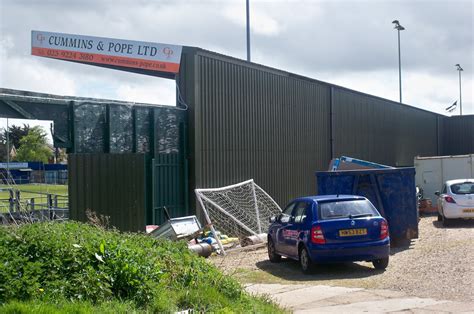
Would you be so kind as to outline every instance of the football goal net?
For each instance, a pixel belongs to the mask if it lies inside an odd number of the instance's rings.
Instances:
[[[241,240],[249,236],[256,235],[267,232],[269,224],[269,217],[280,214],[281,210],[277,203],[261,188],[252,179],[240,183],[220,188],[195,189],[196,196],[203,210],[207,222],[211,227],[212,232],[216,235],[216,230],[222,234],[232,237],[236,237]],[[222,251],[223,249],[217,235],[216,236]]]

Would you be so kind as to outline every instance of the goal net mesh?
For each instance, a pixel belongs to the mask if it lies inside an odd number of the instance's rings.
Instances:
[[[251,180],[244,182],[230,186],[213,189],[196,189],[195,192],[204,212],[209,218],[211,223],[217,231],[230,237],[244,238],[248,236],[267,232],[269,224],[269,217],[280,214],[281,210],[277,203],[261,188]]]

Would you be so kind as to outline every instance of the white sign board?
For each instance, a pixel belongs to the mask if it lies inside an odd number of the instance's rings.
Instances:
[[[15,169],[28,168],[28,163],[15,162],[5,163],[1,162],[3,163],[0,163],[0,168],[5,169],[9,168],[10,169]]]
[[[135,41],[96,37],[37,31],[32,31],[31,45],[32,55],[58,59],[68,60],[77,62],[110,65],[120,67],[135,68],[153,71],[173,73],[179,73],[182,46],[172,45],[157,43]]]

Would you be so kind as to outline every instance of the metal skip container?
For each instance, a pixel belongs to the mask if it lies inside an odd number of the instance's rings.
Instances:
[[[408,240],[418,238],[418,218],[417,203],[415,181],[415,168],[409,168],[378,169],[370,170],[362,170],[319,172],[316,173],[318,190],[319,195],[339,194],[356,195],[364,196],[370,200],[381,214],[388,222],[389,226],[390,236],[394,245],[406,244]]]

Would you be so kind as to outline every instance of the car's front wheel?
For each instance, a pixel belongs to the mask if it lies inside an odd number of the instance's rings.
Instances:
[[[312,268],[312,262],[308,252],[306,248],[304,247],[303,246],[300,250],[299,255],[299,259],[301,268],[303,272],[303,273],[307,274],[311,272]]]
[[[277,254],[276,252],[275,245],[271,237],[270,239],[269,237],[267,245],[268,250],[268,254],[270,262],[274,263],[282,261],[281,260],[281,255]]]
[[[385,270],[387,267],[389,263],[389,257],[387,257],[385,258],[379,259],[372,261],[374,268],[378,270]]]

